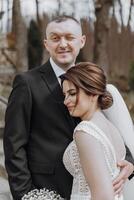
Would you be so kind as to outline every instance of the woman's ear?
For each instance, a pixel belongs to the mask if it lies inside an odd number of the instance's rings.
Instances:
[[[92,102],[97,102],[98,101],[99,95],[92,95]]]

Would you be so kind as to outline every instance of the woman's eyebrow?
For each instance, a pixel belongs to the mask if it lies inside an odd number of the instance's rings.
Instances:
[[[76,91],[75,87],[74,89],[71,89],[67,90],[67,93],[74,91]],[[65,92],[62,93],[65,94]]]
[[[76,89],[74,88],[70,89],[69,88],[68,92],[72,91],[76,91]]]

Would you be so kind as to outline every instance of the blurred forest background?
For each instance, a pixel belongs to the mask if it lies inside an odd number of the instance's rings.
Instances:
[[[8,97],[12,87],[12,83],[13,79],[16,74],[38,66],[46,61],[49,56],[43,45],[43,40],[45,36],[45,29],[48,21],[55,16],[64,14],[73,16],[81,20],[83,32],[87,37],[87,41],[83,50],[81,51],[77,61],[92,61],[102,66],[107,73],[109,82],[117,86],[117,87],[122,94],[128,107],[132,117],[134,120],[134,0],[0,0],[0,135],[2,138],[2,134],[4,125],[4,116]],[[1,173],[5,174],[1,169]]]

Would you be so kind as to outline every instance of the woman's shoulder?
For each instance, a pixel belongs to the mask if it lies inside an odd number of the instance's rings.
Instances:
[[[106,143],[108,139],[107,138],[107,137],[101,128],[95,123],[93,122],[95,121],[90,120],[88,121],[82,121],[78,124],[74,130],[74,134],[76,134],[78,132],[83,132],[88,134],[89,135],[94,137],[98,140],[102,142],[104,140],[106,140]]]
[[[74,130],[74,134],[76,131],[80,131],[85,132],[91,134],[92,132],[96,132],[96,128],[98,128],[97,125],[92,122],[93,121],[87,120],[89,121],[82,121],[78,124]]]

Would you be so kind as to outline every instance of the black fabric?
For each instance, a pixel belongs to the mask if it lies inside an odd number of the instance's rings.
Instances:
[[[130,162],[134,165],[134,160],[130,151],[128,147],[126,145],[126,158],[125,159]],[[129,180],[134,177],[134,172],[129,176]]]

